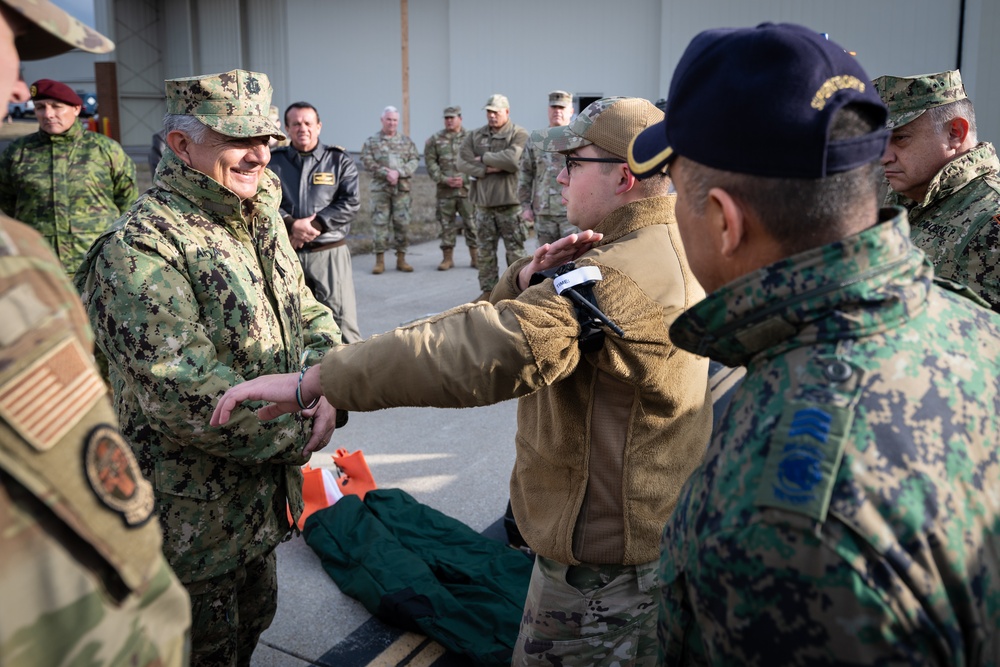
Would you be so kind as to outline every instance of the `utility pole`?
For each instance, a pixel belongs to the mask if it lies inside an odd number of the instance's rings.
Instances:
[[[408,24],[408,0],[400,0],[401,16],[401,50],[402,64],[402,110],[403,134],[410,136],[409,73]]]

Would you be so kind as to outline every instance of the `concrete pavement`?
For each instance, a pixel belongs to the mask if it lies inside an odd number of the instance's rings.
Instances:
[[[470,409],[399,408],[371,413],[352,413],[348,426],[336,432],[330,446],[313,456],[312,466],[332,467],[331,455],[336,448],[362,449],[379,487],[403,489],[421,502],[488,534],[500,534],[499,523],[507,504],[509,475],[513,465],[516,401],[508,401],[497,405]],[[264,633],[252,660],[253,667],[275,667],[393,665],[464,665],[468,662],[418,635],[388,627],[369,615],[360,603],[342,594],[320,565],[318,558],[300,535],[277,548],[279,589],[278,610],[272,626]],[[407,275],[395,270],[395,262],[387,262],[386,274],[372,276],[373,256],[364,254],[353,259],[361,333],[366,337],[471,300],[480,293],[476,270],[469,268],[469,256],[461,239],[455,253],[456,268],[441,273],[435,269],[442,257],[436,241],[413,246],[406,258],[416,271]],[[501,272],[504,265],[501,243]]]

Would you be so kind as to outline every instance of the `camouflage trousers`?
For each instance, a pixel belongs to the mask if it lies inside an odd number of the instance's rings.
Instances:
[[[411,196],[409,191],[386,190],[384,191],[372,191],[370,197],[372,216],[373,238],[373,251],[377,253],[385,252],[390,247],[389,238],[390,230],[392,234],[392,248],[398,251],[406,251],[408,247],[408,228],[410,221],[410,215]]]
[[[524,245],[526,238],[526,231],[519,205],[493,207],[476,207],[476,214],[479,280],[480,288],[484,291],[492,291],[499,279],[499,271],[497,255],[499,239],[503,239],[507,266],[525,256]]]
[[[656,626],[660,596],[657,561],[634,566],[614,565],[589,565],[569,566],[537,555],[530,582],[517,644],[514,648],[512,665],[519,666],[656,666],[658,661]]]
[[[249,667],[253,652],[263,631],[269,627],[276,611],[277,594],[276,556],[273,550],[267,554],[259,557],[232,572],[186,586],[190,595],[192,604],[191,667]]]
[[[440,248],[454,248],[458,233],[464,233],[466,246],[477,247],[477,224],[475,216],[474,207],[467,197],[438,197],[436,204],[436,217],[441,230],[440,237]]]
[[[539,246],[549,243],[573,233],[579,233],[580,230],[576,226],[569,224],[565,215],[558,216],[544,215],[535,215],[535,228]]]

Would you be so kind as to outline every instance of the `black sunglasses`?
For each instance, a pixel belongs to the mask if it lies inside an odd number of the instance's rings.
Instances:
[[[596,158],[565,155],[565,167],[569,176],[575,163],[589,162],[604,163],[625,163],[626,160],[619,158]]]

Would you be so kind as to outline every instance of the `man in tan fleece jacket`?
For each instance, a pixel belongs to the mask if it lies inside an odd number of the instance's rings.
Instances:
[[[566,166],[558,177],[570,222],[584,231],[545,245],[507,270],[488,302],[467,304],[369,340],[332,350],[319,365],[299,374],[262,377],[230,390],[221,398],[211,423],[220,426],[245,399],[273,402],[259,412],[262,420],[295,410],[322,394],[337,408],[362,411],[398,406],[466,407],[519,398],[516,464],[511,477],[511,503],[519,529],[537,555],[513,664],[597,665],[615,663],[656,664],[657,567],[660,531],[676,502],[682,484],[698,464],[710,436],[712,409],[707,390],[707,360],[680,350],[671,344],[667,329],[683,310],[703,297],[703,291],[690,272],[674,219],[674,200],[665,175],[639,183],[625,163],[629,142],[640,130],[661,120],[664,114],[643,98],[604,98],[587,107],[571,125],[536,132],[531,138],[536,148],[565,154]],[[573,302],[557,292],[555,280],[535,275],[574,260],[578,271],[559,277],[572,282],[581,269],[601,275],[592,288],[597,304],[625,335],[603,328],[603,345],[587,346]]]

